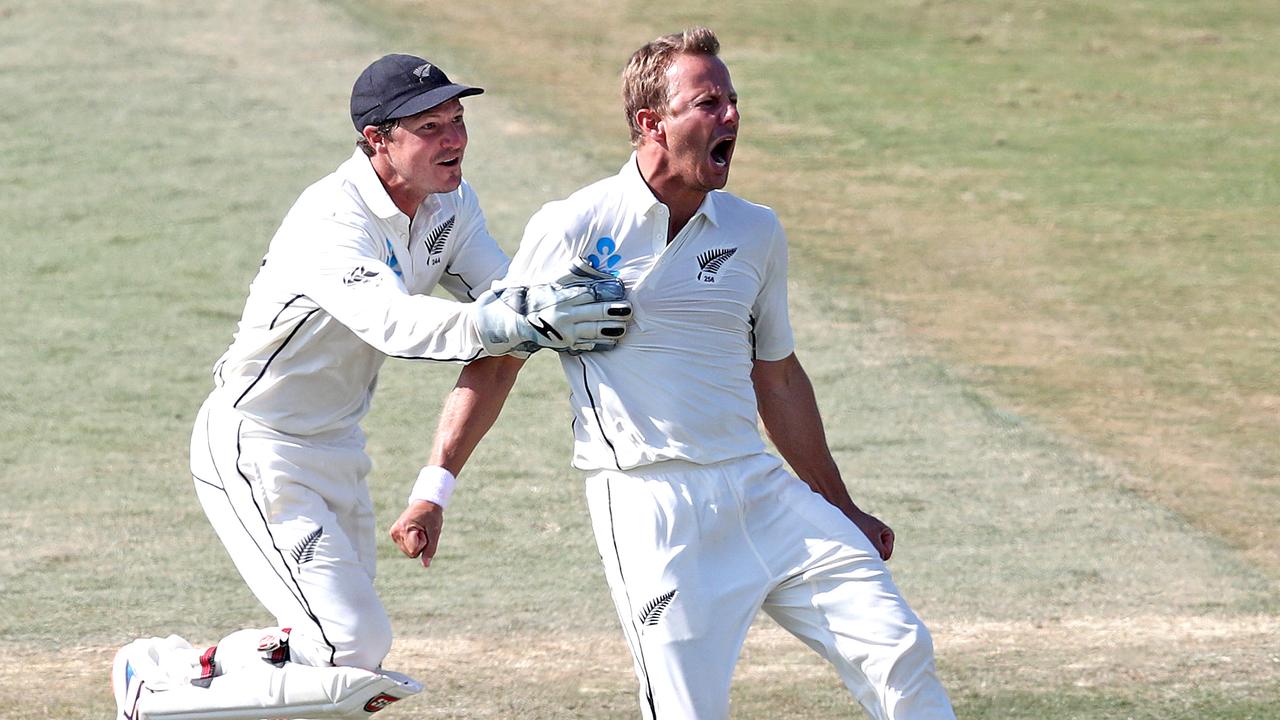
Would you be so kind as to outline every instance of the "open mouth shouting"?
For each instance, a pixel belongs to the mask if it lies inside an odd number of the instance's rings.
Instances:
[[[729,135],[723,137],[718,140],[711,146],[710,155],[710,161],[715,168],[722,170],[727,170],[731,160],[736,142],[736,136]]]
[[[461,155],[457,155],[444,160],[438,161],[438,165],[449,167],[456,167],[460,164],[462,159]]]

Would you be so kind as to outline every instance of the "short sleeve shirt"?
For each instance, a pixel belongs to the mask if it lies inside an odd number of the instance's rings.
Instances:
[[[657,200],[641,176],[634,155],[617,175],[597,182],[560,201],[547,204],[530,220],[504,285],[524,285],[556,279],[577,257],[622,279],[635,312],[627,333],[615,350],[562,357],[563,368],[572,391],[575,442],[574,465],[582,469],[629,469],[669,459],[708,464],[761,452],[764,448],[757,423],[756,399],[750,376],[754,360],[780,360],[794,352],[794,342],[787,309],[787,249],[785,236],[774,211],[722,191],[711,191],[691,221],[667,244],[669,209]]]
[[[484,354],[479,335],[463,304],[428,296],[438,284],[459,300],[471,301],[505,273],[509,260],[489,234],[476,195],[465,181],[454,192],[429,195],[411,220],[394,205],[367,158],[359,150],[333,173],[304,190],[273,238],[250,292],[233,342],[213,370],[218,391],[241,412],[281,432],[306,435],[351,427],[367,412],[378,372],[385,357],[464,362]]]

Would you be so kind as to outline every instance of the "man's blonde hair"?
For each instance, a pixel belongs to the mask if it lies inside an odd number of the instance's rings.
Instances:
[[[644,45],[633,54],[622,74],[622,93],[632,144],[638,145],[643,132],[636,119],[636,113],[641,109],[651,109],[665,116],[668,107],[670,85],[666,74],[672,63],[681,54],[718,56],[720,44],[714,32],[708,28],[699,26],[677,33],[662,36]]]

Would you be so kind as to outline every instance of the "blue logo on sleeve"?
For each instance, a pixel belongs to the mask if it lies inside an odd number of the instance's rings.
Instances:
[[[403,274],[396,256],[390,239],[386,239],[386,246],[389,257],[387,264],[388,266],[395,274],[399,278],[403,281]]]
[[[606,236],[599,239],[596,244],[596,252],[588,255],[586,259],[593,268],[617,277],[619,273],[615,268],[619,263],[621,259],[620,255],[616,254],[616,242],[611,238]]]

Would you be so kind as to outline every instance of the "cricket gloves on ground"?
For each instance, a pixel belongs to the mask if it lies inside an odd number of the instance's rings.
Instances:
[[[510,287],[484,293],[473,303],[476,322],[484,348],[491,355],[528,354],[544,347],[571,354],[612,349],[625,334],[632,308],[625,298],[625,288],[620,280],[578,261],[567,275],[552,283],[522,287]]]

